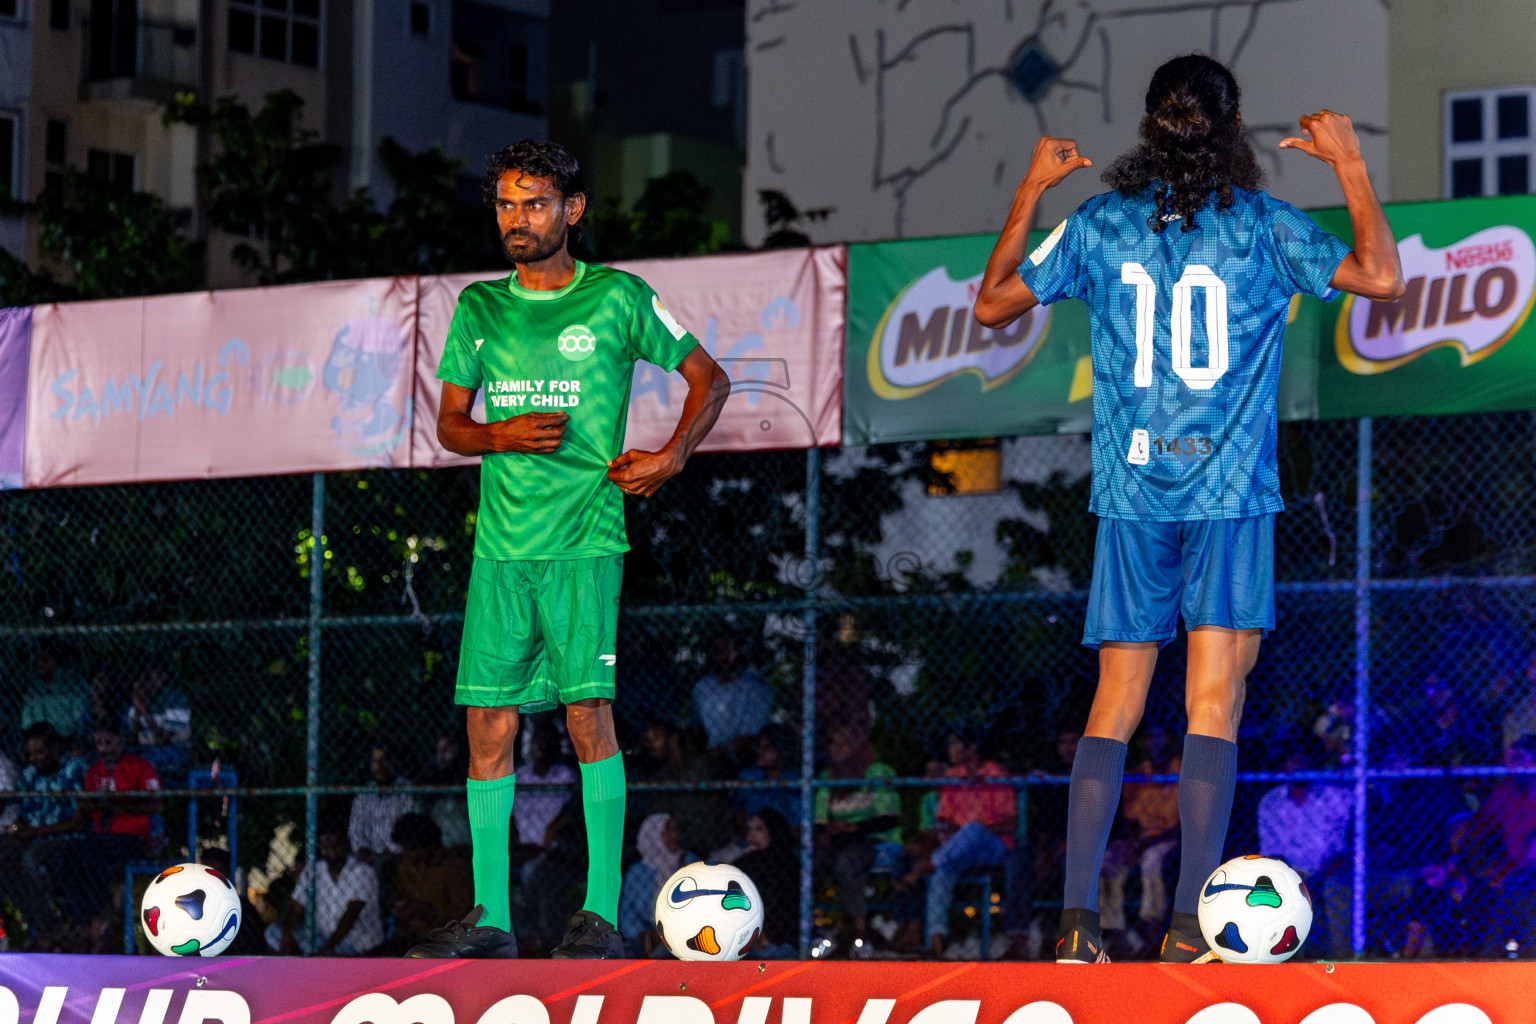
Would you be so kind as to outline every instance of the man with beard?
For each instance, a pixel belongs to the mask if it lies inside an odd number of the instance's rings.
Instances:
[[[730,388],[728,377],[664,307],[654,291],[636,276],[573,259],[566,242],[586,211],[587,199],[577,162],[557,144],[524,140],[491,157],[484,189],[514,273],[507,278],[470,285],[460,295],[437,376],[443,382],[437,438],[449,452],[483,456],[476,541],[455,698],[466,707],[470,756],[468,794],[477,909],[407,953],[419,957],[515,957],[509,906],[509,825],[515,783],[513,753],[520,714],[565,704],[568,730],[579,763],[589,855],[587,894],[553,957],[604,958],[623,956],[617,921],[626,782],[613,722],[616,626],[624,550],[623,494],[648,497],[680,469],[713,424]],[[638,358],[681,373],[689,387],[677,430],[661,451],[621,450],[634,364]],[[470,418],[477,389],[486,390],[486,423]]]

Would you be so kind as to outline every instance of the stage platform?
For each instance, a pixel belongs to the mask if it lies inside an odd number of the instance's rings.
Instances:
[[[185,959],[0,953],[0,1024],[468,1024],[1083,1024],[1088,1021],[1163,1024],[1525,1024],[1536,1021],[1536,963],[1290,964],[1276,966],[1123,964],[756,962],[689,964],[672,961],[455,961],[246,958]]]

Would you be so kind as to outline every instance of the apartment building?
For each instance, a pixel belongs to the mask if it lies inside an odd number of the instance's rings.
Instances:
[[[544,135],[542,104],[549,0],[7,0],[0,0],[0,47],[21,47],[11,36],[25,37],[30,66],[23,72],[8,58],[0,72],[0,116],[10,109],[15,124],[13,192],[32,198],[65,166],[77,167],[98,180],[132,187],[158,195],[189,229],[209,238],[209,285],[227,287],[248,283],[228,255],[233,241],[199,222],[196,164],[211,142],[190,126],[162,124],[163,106],[179,92],[189,91],[206,102],[230,95],[255,110],[269,93],[289,88],[305,100],[305,125],[347,154],[337,174],[337,194],[367,186],[382,203],[390,198],[389,184],[377,164],[376,149],[388,135],[414,150],[439,144],[477,173],[485,154],[519,137]],[[36,258],[36,225],[29,225],[22,243],[29,257]],[[8,239],[0,221],[0,245]]]
[[[24,193],[23,141],[25,137],[29,103],[31,58],[31,0],[0,0],[0,196],[22,198]],[[25,229],[22,220],[0,216],[0,247],[20,257],[25,251]]]

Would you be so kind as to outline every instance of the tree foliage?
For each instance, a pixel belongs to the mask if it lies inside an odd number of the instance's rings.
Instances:
[[[623,211],[615,201],[591,212],[593,246],[599,258],[606,260],[667,257],[703,254],[720,251],[729,230],[724,222],[712,219],[704,211],[713,191],[687,170],[677,169],[648,181],[642,194],[630,211]]]

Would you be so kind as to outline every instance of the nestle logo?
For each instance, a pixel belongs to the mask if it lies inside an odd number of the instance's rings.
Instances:
[[[1340,363],[1356,374],[1374,374],[1393,369],[1437,347],[1456,348],[1463,367],[1491,355],[1520,328],[1536,295],[1536,249],[1527,233],[1511,226],[1488,228],[1444,249],[1429,249],[1418,234],[1399,244],[1405,282],[1405,293],[1394,301],[1378,302],[1353,297],[1339,321],[1334,343]]]

